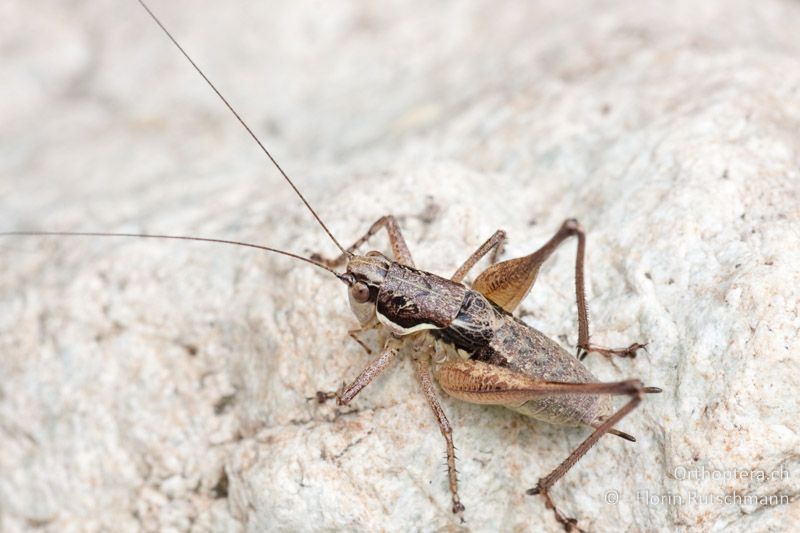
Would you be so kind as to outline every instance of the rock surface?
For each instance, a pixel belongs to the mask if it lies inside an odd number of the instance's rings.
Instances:
[[[663,388],[620,424],[638,443],[605,438],[553,490],[556,501],[590,531],[777,531],[800,519],[799,359],[800,229],[800,4],[784,1],[518,3],[514,2],[243,3],[154,1],[152,6],[273,150],[338,238],[349,243],[385,212],[398,215],[419,267],[447,276],[497,227],[509,232],[508,257],[526,253],[550,237],[563,219],[575,215],[588,230],[588,294],[594,341],[608,346],[648,340],[648,351],[633,360],[588,359],[588,366],[604,381],[636,377]],[[455,430],[466,522],[461,526],[450,513],[441,437],[405,359],[345,408],[317,405],[305,398],[355,376],[368,358],[344,333],[355,324],[341,286],[321,271],[246,249],[136,240],[3,238],[0,255],[0,529],[58,531],[560,531],[549,510],[523,492],[562,460],[587,432],[538,424],[506,410],[443,400]],[[11,2],[4,3],[0,35],[0,229],[148,231],[242,239],[306,253],[335,250],[248,138],[134,2]],[[521,305],[524,319],[573,350],[577,335],[570,243],[544,269],[535,290]]]

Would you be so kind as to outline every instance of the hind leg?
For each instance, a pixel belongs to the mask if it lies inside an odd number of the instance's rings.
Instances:
[[[512,312],[526,296],[534,284],[542,264],[570,237],[574,236],[578,239],[575,266],[575,295],[578,312],[578,348],[576,356],[582,361],[590,351],[600,353],[606,356],[634,357],[638,350],[645,347],[645,344],[635,343],[625,348],[608,348],[592,344],[590,340],[588,310],[585,294],[585,258],[586,236],[585,231],[576,219],[567,219],[562,224],[556,234],[541,247],[529,255],[501,262],[488,268],[478,276],[473,285],[475,289],[507,311]],[[476,254],[487,248],[493,242],[490,238],[479,250]],[[475,264],[468,261],[456,274],[460,274],[463,268]]]
[[[596,427],[590,436],[585,440],[560,464],[546,476],[540,479],[535,487],[526,492],[531,495],[541,495],[547,507],[552,510],[557,521],[568,531],[580,531],[576,520],[565,515],[557,508],[549,494],[550,488],[573,467],[594,444],[607,433],[619,434],[612,428],[639,404],[644,394],[662,392],[658,387],[644,387],[638,379],[607,383],[571,383],[544,381],[501,367],[473,360],[447,362],[437,366],[434,374],[439,384],[449,395],[471,403],[493,405],[518,406],[534,398],[561,395],[629,395],[630,400]]]

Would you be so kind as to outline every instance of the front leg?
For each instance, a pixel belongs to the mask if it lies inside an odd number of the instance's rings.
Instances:
[[[373,319],[372,321],[357,328],[352,329],[347,332],[349,337],[355,341],[368,355],[372,355],[372,349],[363,342],[359,335],[377,328],[381,327],[380,323],[377,319]]]
[[[354,244],[347,248],[346,252],[333,259],[326,259],[317,254],[313,254],[311,258],[324,264],[332,268],[341,264],[347,257],[351,255],[370,238],[381,229],[385,228],[387,232],[394,257],[397,262],[406,266],[414,267],[414,263],[409,249],[401,232],[400,227],[396,219],[393,215],[386,215],[377,220],[362,237],[357,240]]]
[[[400,347],[402,343],[402,339],[391,336],[386,341],[380,355],[369,364],[350,385],[334,392],[329,392],[317,391],[316,398],[319,403],[324,403],[328,400],[336,398],[338,405],[346,405],[364,388],[368,385],[386,369],[397,357]]]

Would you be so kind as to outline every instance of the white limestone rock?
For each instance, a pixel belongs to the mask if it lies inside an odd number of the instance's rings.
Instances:
[[[254,127],[341,240],[350,243],[383,213],[397,214],[419,267],[447,276],[497,227],[509,232],[508,257],[527,253],[549,238],[564,218],[577,216],[588,230],[588,289],[593,341],[614,347],[647,340],[649,349],[634,360],[589,359],[587,364],[603,381],[636,377],[663,388],[620,424],[638,443],[606,437],[553,489],[554,500],[590,531],[776,531],[799,519],[798,430],[799,252],[800,6],[787,0],[758,2],[570,2],[563,6],[489,2],[369,4],[154,2],[152,6]],[[560,530],[540,500],[523,493],[560,462],[588,433],[533,422],[509,411],[442,400],[455,430],[466,524],[452,517],[443,459],[444,443],[405,359],[345,408],[318,405],[305,398],[355,377],[368,358],[345,334],[354,324],[342,286],[322,271],[245,249],[137,240],[3,238],[0,247],[0,525],[1,531],[255,531]],[[269,164],[134,2],[74,2],[67,5],[12,1],[3,6],[0,148],[0,229],[144,231],[235,238],[307,253],[335,250]],[[572,284],[574,243],[549,262],[521,310],[526,321],[573,349],[578,335]]]

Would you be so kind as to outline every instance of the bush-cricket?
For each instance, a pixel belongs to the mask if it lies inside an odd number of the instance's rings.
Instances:
[[[450,396],[473,403],[503,405],[533,417],[568,425],[587,425],[595,430],[556,470],[541,479],[529,493],[539,493],[566,529],[577,528],[575,520],[565,517],[554,505],[547,491],[607,431],[630,440],[634,439],[612,427],[638,405],[644,393],[659,391],[633,380],[599,384],[574,356],[510,314],[533,286],[540,266],[560,244],[573,235],[578,241],[575,279],[579,318],[579,358],[594,350],[605,355],[633,356],[641,344],[615,351],[590,344],[587,308],[583,288],[584,231],[576,220],[567,220],[549,242],[529,256],[496,263],[505,235],[501,230],[494,234],[448,279],[416,269],[398,223],[391,215],[381,218],[351,248],[341,246],[261,142],[210,81],[206,80],[286,179],[342,253],[337,259],[308,258],[272,248],[229,240],[167,235],[116,234],[117,236],[205,240],[259,248],[293,257],[326,269],[347,285],[352,308],[362,326],[356,331],[385,326],[392,333],[380,353],[350,386],[335,392],[318,392],[318,401],[332,399],[346,405],[396,358],[400,344],[413,341],[419,356],[414,358],[415,373],[445,438],[453,513],[461,514],[465,508],[459,496],[452,431],[433,385],[434,379]],[[371,235],[384,229],[388,232],[394,255],[391,259],[373,251],[365,255],[355,254]],[[494,265],[478,276],[470,289],[462,283],[469,270],[485,255],[492,253]],[[631,398],[620,410],[612,411],[606,395],[627,395]],[[205,76],[167,31],[169,37],[201,75]],[[84,236],[101,236],[103,232],[84,232]],[[65,232],[42,232],[38,234],[69,235]],[[33,234],[37,232],[22,231],[3,234]],[[333,270],[346,262],[346,271]],[[157,18],[142,4],[166,33]]]

